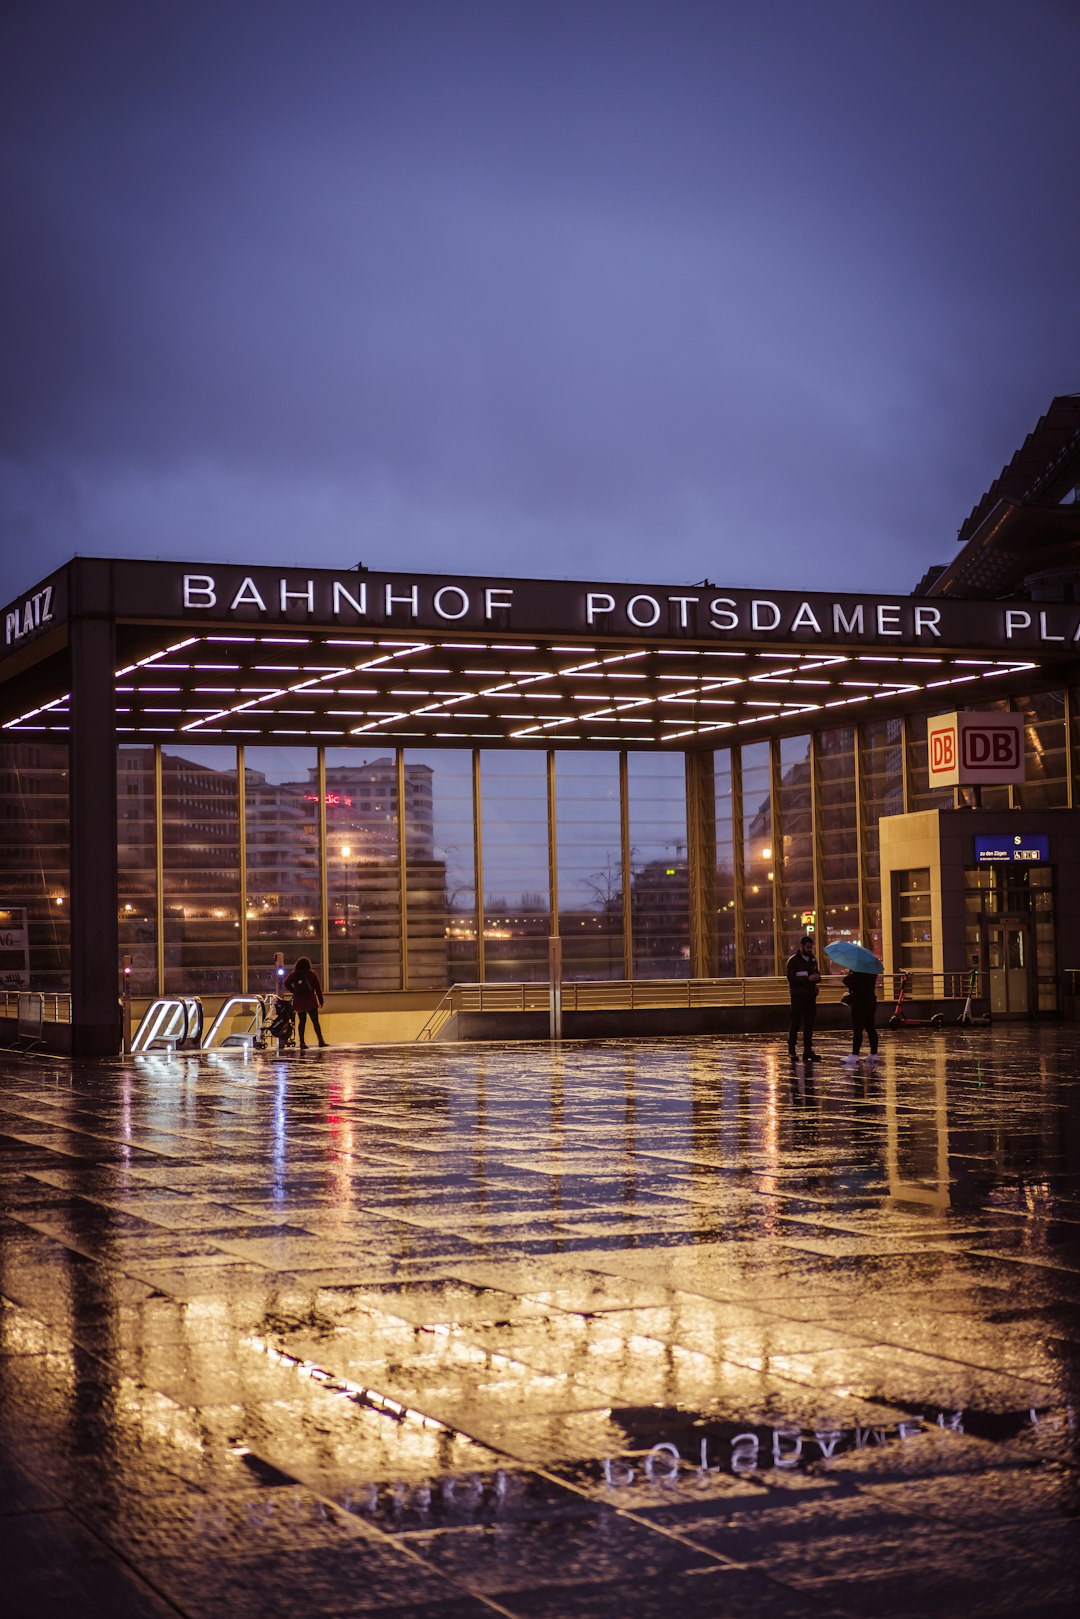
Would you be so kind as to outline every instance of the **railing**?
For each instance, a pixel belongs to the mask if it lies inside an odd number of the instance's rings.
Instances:
[[[201,1043],[203,1019],[202,1002],[196,997],[161,997],[153,1000],[147,1008],[132,1039],[130,1048],[132,1053],[145,1052],[157,1046],[174,1049],[188,1045],[198,1048]]]
[[[215,1041],[227,1022],[231,1022],[240,1013],[246,1010],[251,1014],[247,1027],[239,1035],[229,1034],[222,1041],[222,1046],[230,1043],[248,1046],[261,1045],[263,1037],[263,1028],[266,1021],[267,1001],[273,998],[254,995],[238,995],[229,998],[224,1002],[202,1042],[202,1049],[208,1050],[214,1047]]]
[[[749,1008],[788,1005],[789,981],[780,975],[739,978],[606,981],[562,981],[562,1012],[663,1010],[668,1009]],[[522,983],[456,984],[447,990],[416,1038],[422,1041],[436,1040],[452,1018],[469,1013],[498,1013],[548,1012],[550,1005],[550,984],[545,980]],[[917,971],[909,974],[904,999],[911,1001],[941,1001],[967,998],[969,973]],[[846,992],[841,975],[825,975],[819,987],[819,1005],[838,1005]],[[899,994],[902,973],[883,976],[879,996],[882,1006],[893,1004]]]
[[[3,1010],[0,1015],[9,1018],[18,1018],[20,1002],[29,994],[33,995],[34,999],[41,1002],[42,1022],[58,1024],[71,1024],[71,997],[69,992],[49,992],[8,989],[3,991]]]
[[[451,986],[431,1013],[416,1037],[416,1041],[432,1041],[437,1038],[445,1026],[456,1014],[454,1003],[454,996],[457,986]]]

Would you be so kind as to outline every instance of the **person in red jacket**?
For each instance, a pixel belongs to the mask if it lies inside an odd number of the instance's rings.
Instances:
[[[285,980],[284,987],[291,995],[293,1008],[298,1018],[298,1037],[300,1050],[306,1049],[305,1038],[307,1019],[309,1015],[320,1048],[327,1045],[321,1030],[318,1013],[323,1004],[323,993],[319,979],[308,957],[302,955],[296,962],[293,970]]]

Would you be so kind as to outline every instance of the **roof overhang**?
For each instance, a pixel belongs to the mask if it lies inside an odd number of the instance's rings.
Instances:
[[[1046,680],[1045,665],[1076,658],[1080,609],[1007,602],[732,589],[705,582],[693,587],[79,559],[5,610],[5,657],[0,667],[0,716],[5,737],[64,737],[71,721],[66,632],[78,618],[108,617],[115,623],[117,731],[119,740],[359,746],[706,747],[927,707],[974,704]]]

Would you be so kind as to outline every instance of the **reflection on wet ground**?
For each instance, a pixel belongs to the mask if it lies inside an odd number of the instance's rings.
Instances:
[[[548,1046],[384,1048],[290,1056],[145,1057],[94,1066],[5,1057],[0,1102],[0,1545],[6,1615],[337,1615],[463,1616],[689,1615],[1073,1615],[1078,1594],[1077,1384],[1080,1361],[1080,1030],[908,1031],[884,1044],[881,1064],[843,1069],[839,1044],[809,1077],[773,1038]]]

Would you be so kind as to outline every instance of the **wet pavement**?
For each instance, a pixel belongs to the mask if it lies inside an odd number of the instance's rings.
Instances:
[[[789,1067],[783,1041],[734,1038],[510,1047],[386,1047],[291,1056],[152,1056],[96,1065],[0,1057],[0,1612],[16,1616],[392,1615],[416,1619],[722,1616],[1074,1615],[1080,1584],[1077,1405],[1080,1354],[1080,1030],[1019,1027],[885,1035],[880,1065],[843,1068],[834,1035],[813,1075]]]

